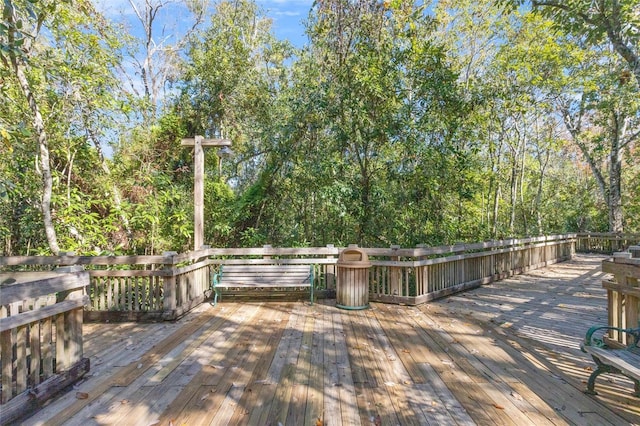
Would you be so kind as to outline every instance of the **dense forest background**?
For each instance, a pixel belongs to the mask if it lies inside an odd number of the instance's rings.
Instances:
[[[85,254],[156,254],[166,250],[187,251],[193,246],[193,150],[180,144],[182,137],[221,135],[232,140],[234,155],[219,162],[216,149],[206,149],[205,242],[213,246],[296,246],[357,243],[367,246],[438,244],[578,231],[640,232],[640,4],[639,0],[495,1],[316,0],[305,22],[308,39],[302,49],[275,37],[269,20],[253,1],[130,0],[130,12],[136,16],[137,31],[101,13],[89,0],[4,0],[0,28],[0,251],[4,255],[57,253],[61,250]],[[189,12],[174,32],[156,17],[170,6]]]

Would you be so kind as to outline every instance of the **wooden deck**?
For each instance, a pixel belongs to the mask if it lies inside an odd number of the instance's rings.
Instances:
[[[91,357],[90,377],[31,417],[25,424],[111,425],[196,425],[200,424],[297,425],[413,425],[496,424],[541,425],[550,424],[603,425],[640,424],[640,399],[632,397],[633,385],[619,376],[601,376],[596,387],[601,395],[589,396],[582,393],[594,363],[578,349],[580,341],[589,325],[606,322],[606,296],[601,286],[600,257],[580,255],[577,259],[417,307],[375,304],[368,311],[337,310],[331,300],[309,306],[308,302],[222,303],[215,307],[203,305],[178,323],[85,325],[85,354]]]

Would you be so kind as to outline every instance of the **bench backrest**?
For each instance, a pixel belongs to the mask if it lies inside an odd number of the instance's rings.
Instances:
[[[221,274],[220,281],[223,283],[235,282],[269,284],[286,284],[311,285],[312,276],[312,266],[308,265],[223,265],[221,268]]]

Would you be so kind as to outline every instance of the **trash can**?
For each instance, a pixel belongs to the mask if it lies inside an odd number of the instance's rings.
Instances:
[[[343,309],[354,310],[365,309],[369,307],[369,269],[371,264],[366,253],[355,245],[351,245],[340,253],[337,263],[337,270],[338,278],[336,286],[336,307]]]

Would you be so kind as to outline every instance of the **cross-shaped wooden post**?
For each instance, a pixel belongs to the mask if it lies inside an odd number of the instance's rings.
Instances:
[[[200,250],[204,242],[204,147],[216,147],[231,146],[231,141],[228,139],[206,139],[202,136],[197,135],[193,138],[188,138],[182,139],[181,146],[194,146],[194,250]]]

